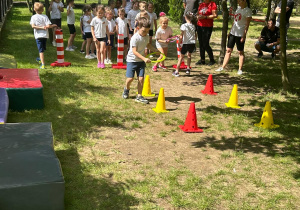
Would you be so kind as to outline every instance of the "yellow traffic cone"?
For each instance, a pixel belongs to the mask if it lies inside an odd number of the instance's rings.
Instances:
[[[170,111],[166,110],[165,104],[164,89],[165,88],[161,88],[159,94],[156,106],[156,108],[153,108],[151,109],[157,113],[168,112]]]
[[[225,103],[226,106],[232,108],[240,108],[240,106],[238,106],[238,89],[237,84],[234,84],[234,86],[232,90],[230,98],[228,102],[229,103]]]
[[[154,94],[152,94],[151,89],[150,83],[150,79],[149,75],[146,75],[146,76],[143,87],[142,96],[147,97],[152,97],[156,95]]]
[[[279,127],[279,125],[275,125],[273,119],[272,111],[271,109],[271,105],[270,101],[267,101],[265,106],[264,111],[262,115],[260,123],[256,124],[253,124],[257,127],[261,127],[266,129],[270,129]]]

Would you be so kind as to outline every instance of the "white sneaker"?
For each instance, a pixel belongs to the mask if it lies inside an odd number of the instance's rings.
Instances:
[[[67,47],[65,50],[68,51],[74,51],[74,49],[72,48]]]
[[[105,59],[104,62],[104,64],[109,64],[108,61],[108,59]]]
[[[90,56],[94,57],[92,58],[97,58],[97,56],[93,53],[90,54]]]
[[[85,58],[88,59],[94,59],[94,57],[90,55],[86,55]]]
[[[53,46],[57,46],[56,43],[56,41],[53,41],[52,44]]]
[[[73,45],[70,47],[73,49],[77,49],[77,47]]]
[[[108,64],[113,64],[111,60],[109,58],[108,60]]]
[[[220,72],[224,70],[223,67],[218,68],[217,70],[214,71],[219,72]]]
[[[242,70],[239,69],[237,72],[238,75],[242,75],[243,74]]]

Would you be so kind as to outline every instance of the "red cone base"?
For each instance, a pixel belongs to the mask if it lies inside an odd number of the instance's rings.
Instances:
[[[214,92],[213,80],[212,75],[213,74],[209,74],[208,80],[207,81],[206,86],[204,90],[202,90],[200,91],[204,94],[212,95],[216,95],[218,94]]]
[[[72,64],[69,62],[58,63],[56,60],[55,62],[50,64],[51,66],[55,66],[64,67],[69,66]]]
[[[180,69],[187,69],[188,68],[187,64],[186,66],[183,60],[180,66]],[[174,67],[172,68],[177,68],[177,64],[172,66]]]
[[[186,118],[184,125],[179,125],[179,128],[183,131],[189,133],[199,133],[203,132],[203,130],[199,128],[198,128],[197,124],[197,120],[195,107],[195,103],[191,103],[190,106],[187,117]]]
[[[126,69],[127,67],[127,65],[123,64],[112,64],[112,68],[119,69]]]

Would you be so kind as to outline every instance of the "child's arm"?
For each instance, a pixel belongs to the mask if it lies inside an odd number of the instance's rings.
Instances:
[[[67,16],[69,16],[71,10],[71,6],[69,5],[68,4],[67,11]]]
[[[109,29],[107,24],[106,26],[106,34],[108,39],[107,43],[110,44],[111,43],[110,38],[110,34]]]
[[[83,17],[80,22],[80,26],[81,34],[84,34],[83,27]]]
[[[119,33],[119,27],[117,21],[116,23],[116,30],[117,36]]]
[[[97,40],[95,36],[94,27],[95,26],[91,26],[91,32],[93,37],[93,41],[95,41],[96,43]]]
[[[88,21],[87,22],[89,25],[91,23],[92,19],[92,15],[90,15],[90,17]]]
[[[145,57],[138,52],[135,46],[133,46],[132,49],[133,54],[142,60],[146,63],[150,63],[152,61],[150,59]]]
[[[155,33],[157,30],[157,19],[154,19]]]
[[[64,12],[64,8],[60,6],[58,6],[58,8],[60,12]]]
[[[37,26],[34,24],[31,25],[33,29],[45,30],[49,28],[58,27],[56,26],[58,25],[54,24],[43,26]]]
[[[114,35],[116,32],[116,27],[115,25],[112,32],[110,32],[110,35]]]

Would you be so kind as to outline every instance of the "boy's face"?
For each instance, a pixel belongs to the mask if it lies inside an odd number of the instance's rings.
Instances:
[[[133,6],[133,9],[136,10],[137,10],[139,6],[137,1]]]
[[[97,17],[99,18],[103,18],[105,13],[103,10],[98,10],[97,13]]]
[[[138,29],[139,34],[143,37],[147,35],[149,32],[150,28],[140,27],[142,28],[137,27]]]
[[[117,8],[121,7],[121,3],[122,4],[120,1],[116,1],[116,5],[115,3],[116,7]]]
[[[106,12],[106,18],[109,20],[111,20],[113,17],[114,16],[112,12],[108,12],[107,14]]]
[[[143,3],[142,2],[139,6],[140,11],[145,11],[146,9],[146,5]]]
[[[124,19],[125,15],[125,12],[119,12],[119,17],[122,19]]]
[[[150,4],[148,6],[148,10],[151,14],[153,11],[153,6],[154,5]]]

